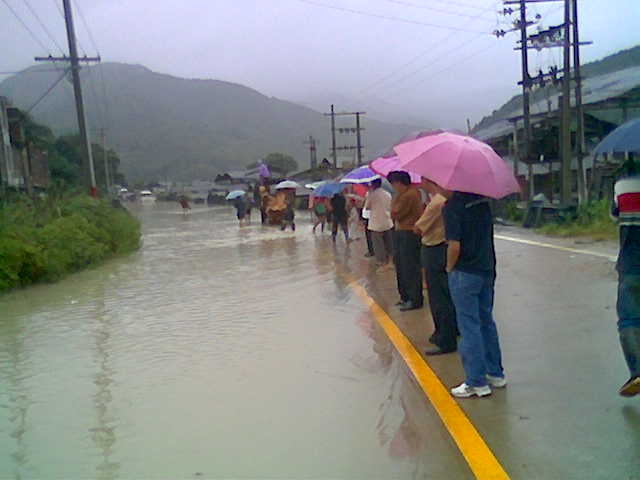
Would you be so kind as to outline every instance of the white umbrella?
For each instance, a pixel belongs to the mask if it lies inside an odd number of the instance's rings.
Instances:
[[[278,190],[281,189],[294,189],[301,188],[301,185],[294,181],[289,180],[285,180],[277,184],[275,188]]]

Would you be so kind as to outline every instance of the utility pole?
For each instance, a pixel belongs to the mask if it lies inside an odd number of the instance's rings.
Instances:
[[[334,109],[334,105],[331,105],[331,113],[324,113],[325,116],[331,116],[332,148],[332,154],[334,162],[334,167],[337,167],[337,154],[338,150],[357,150],[357,161],[358,165],[361,165],[363,156],[362,153],[363,147],[361,133],[365,129],[360,126],[360,117],[367,113],[363,111],[349,112],[342,112],[336,113]],[[336,132],[343,133],[355,133],[357,137],[355,146],[351,145],[345,146],[336,146]],[[347,128],[335,128],[335,116],[356,116],[355,120],[356,124],[355,128],[351,127]]]
[[[571,63],[571,0],[564,0],[564,28],[563,49],[564,71],[562,86],[561,127],[561,205],[566,206],[571,202],[572,184],[571,166],[572,160],[571,131],[571,77],[570,73]]]
[[[334,110],[334,106],[332,103],[330,113],[326,113],[323,115],[331,117],[331,126],[332,148],[332,156],[333,164],[334,168],[337,168],[337,155],[336,140],[335,117],[336,115]]]
[[[530,88],[531,84],[528,67],[528,45],[527,30],[528,24],[526,16],[526,0],[520,0],[520,23],[519,21],[522,51],[521,52],[521,60],[523,96],[523,111],[524,133],[523,158],[526,163],[530,163],[531,145],[530,103]],[[533,196],[534,192],[530,190],[529,195],[531,199]]]
[[[83,172],[91,190],[91,195],[97,195],[94,165],[90,139],[88,131],[80,78],[79,74],[80,66],[80,62],[100,61],[99,57],[90,58],[86,56],[82,58],[78,58],[75,32],[71,7],[70,0],[62,0],[63,4],[67,35],[69,50],[69,57],[36,57],[35,61],[69,62],[71,69],[79,131],[83,147]]]
[[[310,134],[308,140],[304,142],[305,145],[309,145],[310,157],[310,168],[314,170],[317,166],[317,142],[315,138],[311,135]]]
[[[362,164],[362,148],[361,135],[360,118],[361,112],[356,112],[356,123],[357,145],[356,144],[357,151],[357,166],[361,166]]]
[[[579,204],[582,205],[588,201],[588,192],[586,186],[586,181],[584,165],[584,158],[586,151],[585,140],[584,115],[582,97],[582,83],[580,53],[580,45],[578,19],[578,4],[577,0],[572,0],[573,50],[574,74],[576,83],[575,87],[576,113],[577,118],[576,143],[576,149],[578,168],[578,194]]]
[[[108,158],[106,144],[106,128],[101,128],[100,130],[102,142],[103,156],[104,164],[105,180],[105,184],[107,196],[110,192],[111,183],[110,174],[110,169],[108,163]]]

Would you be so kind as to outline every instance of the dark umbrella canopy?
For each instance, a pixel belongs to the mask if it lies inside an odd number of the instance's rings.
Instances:
[[[640,117],[623,124],[606,136],[597,146],[594,151],[595,154],[616,153],[640,153]]]

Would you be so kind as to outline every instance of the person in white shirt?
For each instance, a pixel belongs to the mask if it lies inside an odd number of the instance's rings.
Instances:
[[[393,256],[392,237],[393,222],[391,218],[391,204],[392,198],[390,194],[381,188],[381,180],[377,179],[370,183],[372,189],[368,194],[365,202],[364,209],[369,211],[369,216],[367,228],[371,233],[372,240],[375,257],[379,266],[386,265]]]

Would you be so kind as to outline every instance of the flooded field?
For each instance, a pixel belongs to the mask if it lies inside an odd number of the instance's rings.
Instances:
[[[312,236],[306,214],[300,214],[296,234],[255,225],[240,230],[230,208],[197,209],[189,216],[158,204],[136,211],[143,223],[144,245],[140,252],[55,284],[39,286],[0,297],[0,478],[424,478],[467,478],[471,474],[419,389],[410,379],[385,336],[344,281],[352,266],[365,265],[360,244],[332,246],[328,236]],[[446,462],[429,462],[423,452],[428,451]]]

